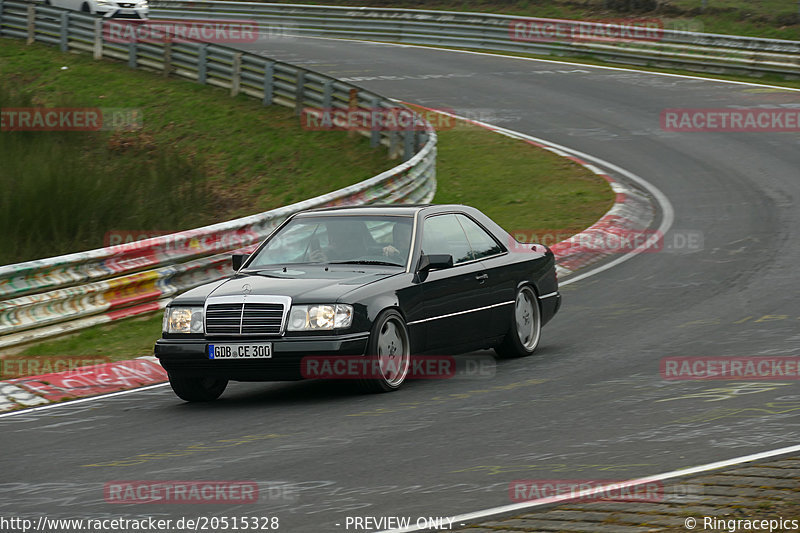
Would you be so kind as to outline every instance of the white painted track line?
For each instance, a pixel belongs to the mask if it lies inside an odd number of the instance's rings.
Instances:
[[[450,520],[452,524],[460,526],[465,523],[498,515],[502,515],[525,511],[550,504],[561,503],[606,492],[610,489],[617,489],[655,482],[668,480],[741,464],[782,455],[800,452],[800,445],[762,452],[673,471],[605,486],[585,490],[575,494],[566,494],[502,506],[454,516],[445,519]],[[410,533],[426,531],[426,529],[414,526],[400,529],[386,530],[377,533]]]

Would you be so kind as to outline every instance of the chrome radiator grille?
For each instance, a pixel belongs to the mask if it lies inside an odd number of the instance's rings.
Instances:
[[[244,302],[240,303],[223,303],[206,305],[206,335],[226,335],[257,336],[278,335],[282,333],[283,320],[286,309],[283,303],[257,303]]]

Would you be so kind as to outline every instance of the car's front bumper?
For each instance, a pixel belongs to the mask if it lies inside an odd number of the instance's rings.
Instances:
[[[311,356],[352,356],[365,354],[369,336],[368,332],[348,335],[304,337],[284,337],[277,339],[266,339],[238,338],[206,340],[202,339],[161,339],[156,342],[154,352],[167,372],[179,372],[184,375],[203,376],[213,376],[236,381],[279,381],[303,379],[301,365],[303,358]],[[272,342],[272,356],[268,358],[210,359],[207,354],[208,344],[243,343],[248,342],[258,343],[265,342]]]
[[[149,7],[135,7],[125,8],[117,6],[97,6],[97,14],[107,18],[140,20],[147,20],[149,16]]]

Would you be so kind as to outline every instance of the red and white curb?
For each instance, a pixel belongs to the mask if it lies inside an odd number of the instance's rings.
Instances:
[[[106,363],[83,367],[65,372],[58,372],[35,376],[17,378],[0,381],[0,412],[41,406],[73,399],[88,397],[134,389],[145,386],[163,383],[167,378],[166,372],[155,357],[148,356],[135,359]]]

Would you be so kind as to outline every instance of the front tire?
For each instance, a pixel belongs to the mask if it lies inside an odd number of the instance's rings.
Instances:
[[[410,370],[410,342],[407,328],[403,318],[396,310],[386,310],[380,314],[374,323],[368,344],[367,353],[369,373],[369,378],[360,379],[358,383],[360,389],[365,392],[374,393],[391,392],[400,388]]]
[[[542,324],[540,307],[535,291],[529,286],[522,286],[517,293],[514,305],[514,312],[509,331],[501,344],[494,350],[500,358],[513,358],[529,356],[534,352],[540,341]]]
[[[216,400],[224,391],[228,384],[228,380],[211,377],[195,377],[185,376],[178,373],[169,373],[169,381],[173,390],[178,397],[188,402],[206,402]]]

